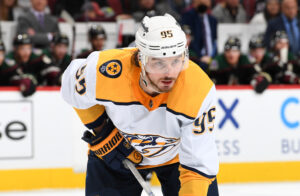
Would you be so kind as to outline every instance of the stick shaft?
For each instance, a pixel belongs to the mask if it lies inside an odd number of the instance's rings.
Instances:
[[[148,195],[151,196],[155,196],[150,187],[145,181],[141,175],[135,167],[132,162],[131,163],[128,159],[124,159],[123,162],[124,165],[129,168],[137,180],[143,188]]]

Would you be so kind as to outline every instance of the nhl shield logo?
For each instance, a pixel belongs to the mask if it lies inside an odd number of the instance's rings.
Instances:
[[[116,78],[120,76],[122,71],[122,63],[118,60],[112,60],[108,61],[101,65],[99,69],[100,73],[107,77],[112,78]]]

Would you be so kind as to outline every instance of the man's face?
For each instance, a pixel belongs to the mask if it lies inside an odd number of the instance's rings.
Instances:
[[[4,51],[0,51],[0,67],[3,63],[4,59]]]
[[[269,14],[271,15],[275,15],[279,13],[280,11],[280,5],[278,1],[276,0],[271,0],[273,1],[268,1],[267,6],[266,4],[266,8]]]
[[[229,49],[230,50],[226,50],[225,53],[224,51],[225,57],[228,63],[232,66],[236,66],[239,60],[240,55],[240,51],[239,50]]]
[[[148,77],[152,85],[155,89],[156,90],[160,92],[168,92],[171,90],[175,83],[184,65],[182,55],[179,56],[162,58],[157,58],[151,57],[150,56],[145,69]]]
[[[32,51],[32,47],[31,44],[23,44],[25,45],[20,45],[16,47],[16,52],[17,56],[21,63],[26,63],[28,62]]]
[[[68,47],[66,44],[60,43],[53,46],[53,51],[54,55],[57,60],[62,60],[67,53]]]
[[[298,6],[296,0],[284,0],[282,3],[282,11],[283,13],[288,19],[292,19],[296,17],[297,15],[298,10]]]
[[[256,62],[257,63],[261,63],[262,60],[265,54],[265,48],[258,48],[250,50],[250,55],[255,58]]]
[[[31,0],[32,8],[33,6],[34,10],[41,12],[44,11],[47,5],[47,0]]]
[[[103,50],[104,45],[106,41],[106,39],[102,37],[95,37],[97,38],[93,38],[91,41],[91,45],[92,43],[93,50],[98,51]]]

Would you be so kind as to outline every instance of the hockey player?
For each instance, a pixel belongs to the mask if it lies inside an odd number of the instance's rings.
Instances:
[[[256,73],[250,83],[254,88],[256,92],[261,93],[267,88],[272,81],[271,77],[268,73],[263,71],[263,69],[270,60],[264,44],[264,40],[263,34],[257,34],[253,36],[252,36],[249,43],[249,53],[248,57],[250,61],[251,65],[253,65],[253,67]]]
[[[162,187],[162,191],[165,196],[214,196],[218,194],[215,178],[218,171],[218,158],[215,140],[214,124],[216,108],[216,91],[213,83],[200,67],[188,59],[188,50],[186,46],[186,36],[174,18],[167,14],[163,16],[145,17],[142,22],[136,34],[136,48],[126,48],[92,52],[87,59],[75,59],[63,74],[61,93],[65,101],[72,105],[84,124],[91,130],[84,133],[83,140],[89,143],[89,155],[87,167],[86,188],[86,196],[93,196],[97,195],[106,196],[141,196],[142,188],[129,170],[124,167],[121,161],[127,158],[134,163],[143,177],[152,171],[156,173]]]
[[[82,53],[77,56],[77,58],[84,58],[88,57],[89,54],[94,51],[98,51],[103,50],[105,43],[107,38],[106,33],[104,29],[101,25],[94,25],[90,27],[88,34],[89,41],[91,45],[91,49],[90,50],[86,49],[83,50]]]
[[[250,64],[249,60],[247,56],[241,53],[241,42],[239,38],[235,37],[229,37],[226,42],[224,46],[224,53],[220,54],[214,58],[209,68],[210,75],[216,84],[227,84],[231,85],[244,84],[249,84],[250,80],[252,76],[253,72],[249,73],[245,68],[249,66]]]
[[[71,61],[71,56],[68,54],[69,40],[66,34],[60,33],[54,35],[52,42],[50,46],[51,50],[45,50],[45,54],[50,58],[54,66],[58,67],[60,69],[60,73],[58,79],[57,84],[61,84],[61,79],[60,77]]]
[[[9,60],[5,58],[5,47],[3,42],[0,38],[0,86],[10,86],[11,84],[11,79],[16,73],[17,66],[14,60]]]
[[[210,66],[210,76],[212,77],[216,84],[226,84],[231,85],[248,84],[252,84],[252,85],[257,93],[262,93],[267,87],[269,83],[269,78],[263,74],[261,74],[261,70],[254,64],[251,64],[247,56],[241,53],[240,48],[241,50],[241,43],[238,37],[229,37],[225,44],[224,49],[224,53],[219,55],[215,58]]]
[[[32,47],[32,43],[30,37],[26,34],[20,34],[15,37],[13,42],[14,50],[7,55],[8,59],[15,60],[22,75],[23,74],[29,74],[33,76],[37,81],[39,85],[56,85],[57,78],[59,73],[60,69],[54,66],[53,65],[50,58],[44,54],[43,54],[41,50],[37,51],[33,51]]]
[[[273,36],[271,42],[271,49],[268,53],[267,55],[269,60],[267,64],[265,64],[263,68],[265,72],[269,73],[271,76],[274,84],[282,83],[285,84],[300,84],[300,63],[298,59],[289,51],[289,42],[288,37],[285,31],[276,31]]]
[[[23,74],[20,69],[16,63],[16,61],[12,59],[5,58],[5,49],[4,44],[1,39],[0,42],[0,86],[19,86],[21,94],[25,97],[32,95],[35,91],[35,88],[37,83],[36,81],[31,75],[27,74]]]
[[[248,57],[250,61],[250,63],[257,64],[261,67],[268,61],[266,48],[264,44],[263,36],[265,36],[262,34],[257,34],[252,36],[249,42],[249,53]]]

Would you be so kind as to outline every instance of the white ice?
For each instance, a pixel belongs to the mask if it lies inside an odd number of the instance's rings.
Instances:
[[[223,184],[219,185],[219,190],[220,196],[300,196],[300,182],[287,182],[285,183],[264,183],[230,184]],[[24,191],[4,192],[0,192],[0,196],[84,196],[84,189],[76,189],[60,190],[56,189],[54,190],[46,190]],[[156,196],[162,196],[162,194],[159,187],[151,187]],[[147,194],[143,192],[142,196],[147,196]]]

